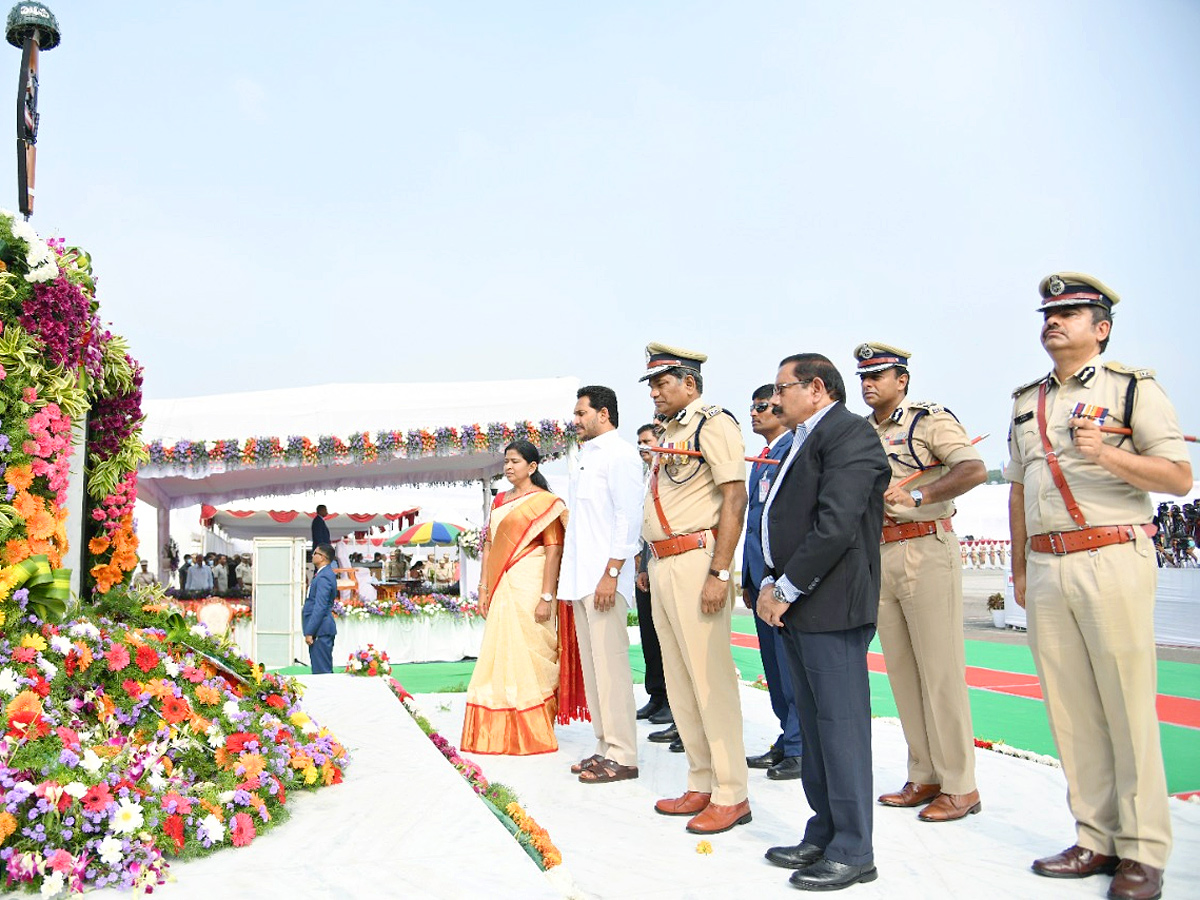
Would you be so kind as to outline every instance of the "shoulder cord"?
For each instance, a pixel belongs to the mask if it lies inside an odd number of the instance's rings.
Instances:
[[[1053,481],[1060,493],[1068,513],[1074,522],[1081,528],[1087,527],[1087,523],[1065,479],[1056,453],[1053,449],[1047,435],[1046,408],[1046,382],[1042,381],[1038,388],[1037,421],[1041,440]]]

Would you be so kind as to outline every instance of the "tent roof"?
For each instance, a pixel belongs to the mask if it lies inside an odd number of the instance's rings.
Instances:
[[[509,381],[401,384],[341,384],[145,402],[144,442],[174,445],[181,441],[208,442],[273,437],[285,442],[291,435],[316,439],[330,435],[346,441],[355,433],[427,431],[478,425],[486,432],[490,424],[566,422],[574,406],[579,380],[573,376]],[[175,508],[200,503],[218,504],[264,496],[353,487],[367,488],[409,484],[476,481],[498,475],[502,467],[501,451],[491,441],[485,449],[457,449],[437,454],[382,453],[373,461],[342,459],[326,464],[228,465],[218,458],[201,464],[148,462],[139,469],[139,498],[158,508]]]
[[[295,511],[218,509],[205,503],[201,511],[201,522],[206,527],[213,528],[232,539],[251,539],[255,537],[308,537],[316,512]],[[401,512],[372,514],[329,513],[325,520],[332,538],[336,540],[358,531],[366,531],[373,527],[384,527],[397,523],[406,527],[414,522],[419,509],[413,508]]]

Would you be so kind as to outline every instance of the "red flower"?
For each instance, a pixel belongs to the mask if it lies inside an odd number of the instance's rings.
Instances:
[[[163,832],[173,840],[177,853],[182,851],[185,842],[184,835],[184,822],[180,815],[174,814],[169,816],[163,824]]]
[[[253,840],[256,834],[252,819],[245,813],[237,813],[233,818],[230,828],[232,844],[236,847],[245,846]]]
[[[55,730],[64,747],[74,751],[78,751],[80,747],[80,739],[77,733],[71,728],[64,726],[58,726]]]
[[[192,712],[191,708],[186,699],[169,696],[163,700],[162,711],[162,716],[168,723],[175,724],[190,718]]]
[[[43,698],[47,697],[51,689],[49,684],[39,673],[36,678],[35,682],[30,688],[39,696]]]
[[[130,663],[130,657],[128,651],[123,644],[115,643],[104,655],[107,660],[110,671],[118,672],[124,669]]]
[[[31,663],[35,661],[37,653],[35,649],[31,647],[21,646],[13,650],[13,659],[19,662],[26,663]]]
[[[144,644],[138,646],[136,653],[136,665],[144,672],[148,673],[158,665],[159,659],[158,653],[152,648]]]
[[[286,701],[280,694],[272,694],[267,697],[265,701],[267,705],[277,709],[282,709],[286,707]]]
[[[83,797],[82,801],[85,811],[93,813],[104,812],[114,802],[107,784],[103,783],[91,787]]]
[[[237,732],[228,736],[225,744],[225,748],[228,753],[235,754],[239,754],[243,752],[247,744],[251,742],[258,743],[258,735],[252,733],[242,732]]]
[[[192,800],[173,791],[165,794],[160,802],[164,810],[168,809],[171,803],[175,802],[175,808],[177,813],[187,814],[192,811]]]

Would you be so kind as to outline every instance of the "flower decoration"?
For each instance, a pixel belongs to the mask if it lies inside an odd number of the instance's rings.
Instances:
[[[377,650],[370,642],[365,649],[356,650],[350,654],[344,671],[357,676],[374,677],[385,677],[390,675],[392,669],[386,652]]]

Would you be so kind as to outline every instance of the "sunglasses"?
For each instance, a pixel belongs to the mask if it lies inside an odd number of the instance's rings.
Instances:
[[[751,408],[753,412],[762,413],[768,410],[772,405],[768,402],[764,401],[762,402],[758,402],[752,403]]]

